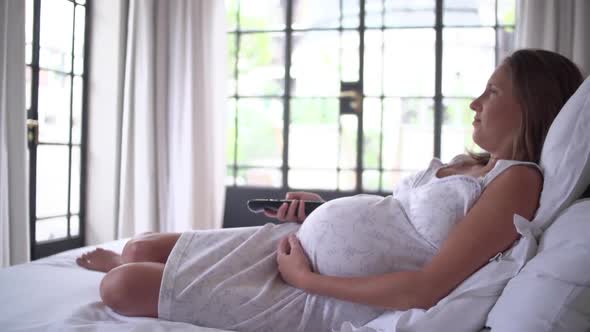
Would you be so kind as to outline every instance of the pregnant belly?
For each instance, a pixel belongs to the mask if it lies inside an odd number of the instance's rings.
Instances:
[[[414,246],[409,242],[417,240],[409,233],[413,229],[399,226],[406,225],[404,214],[395,200],[372,195],[358,195],[350,197],[338,199],[326,203],[312,213],[299,229],[297,235],[315,271],[321,274],[337,276],[361,276],[385,273],[401,269],[416,268],[416,264],[423,264],[423,259],[404,258],[410,252],[404,248]]]

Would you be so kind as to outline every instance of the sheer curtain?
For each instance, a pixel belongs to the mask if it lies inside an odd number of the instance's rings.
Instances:
[[[586,0],[519,0],[517,5],[518,15],[516,34],[516,48],[541,48],[558,52],[568,57],[577,64],[586,75],[590,74],[590,1]]]
[[[29,255],[28,210],[26,149],[25,116],[25,1],[0,0],[0,262],[2,267],[28,261]]]
[[[120,165],[120,178],[117,237],[127,237],[145,231],[179,231],[222,227],[225,190],[225,148],[226,50],[226,42],[224,2],[216,0],[174,0],[166,1],[144,0],[129,1]]]

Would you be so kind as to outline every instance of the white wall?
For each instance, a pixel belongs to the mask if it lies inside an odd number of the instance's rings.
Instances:
[[[126,15],[126,0],[101,0],[91,2],[92,8],[90,47],[88,103],[87,175],[86,184],[86,245],[93,245],[115,239],[115,222],[117,214],[118,194],[115,184],[118,180],[119,168],[118,156],[119,152],[117,142],[119,137],[122,105],[122,81],[125,56],[124,52]]]

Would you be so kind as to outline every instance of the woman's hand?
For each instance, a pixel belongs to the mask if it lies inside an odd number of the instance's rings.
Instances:
[[[287,283],[298,288],[305,288],[306,283],[306,279],[312,272],[310,263],[298,239],[295,234],[290,234],[290,235],[280,240],[277,249],[277,259],[278,269],[281,276]]]
[[[294,222],[303,223],[307,216],[305,213],[305,205],[303,201],[324,201],[322,197],[317,194],[313,193],[305,192],[288,192],[285,199],[292,200],[292,202],[288,204],[284,202],[276,212],[268,210],[265,210],[264,213],[267,217],[275,218],[283,222]]]

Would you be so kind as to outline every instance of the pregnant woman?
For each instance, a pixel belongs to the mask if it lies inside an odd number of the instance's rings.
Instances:
[[[538,50],[520,50],[505,59],[491,76],[483,93],[470,104],[474,117],[473,140],[488,153],[460,155],[446,165],[434,158],[426,169],[402,180],[390,196],[360,195],[328,201],[306,217],[302,200],[322,200],[313,193],[288,193],[287,198],[296,200],[267,215],[286,222],[258,227],[185,232],[181,234],[145,234],[128,241],[121,255],[101,249],[82,255],[76,262],[85,268],[107,272],[100,286],[100,294],[104,303],[120,314],[131,316],[145,316],[192,323],[202,326],[241,331],[329,331],[347,320],[360,327],[387,310],[431,307],[498,253],[507,249],[519,238],[513,223],[514,213],[531,220],[536,210],[543,182],[542,174],[538,165],[543,141],[554,118],[564,104],[582,82],[582,74],[571,61],[555,53]]]

